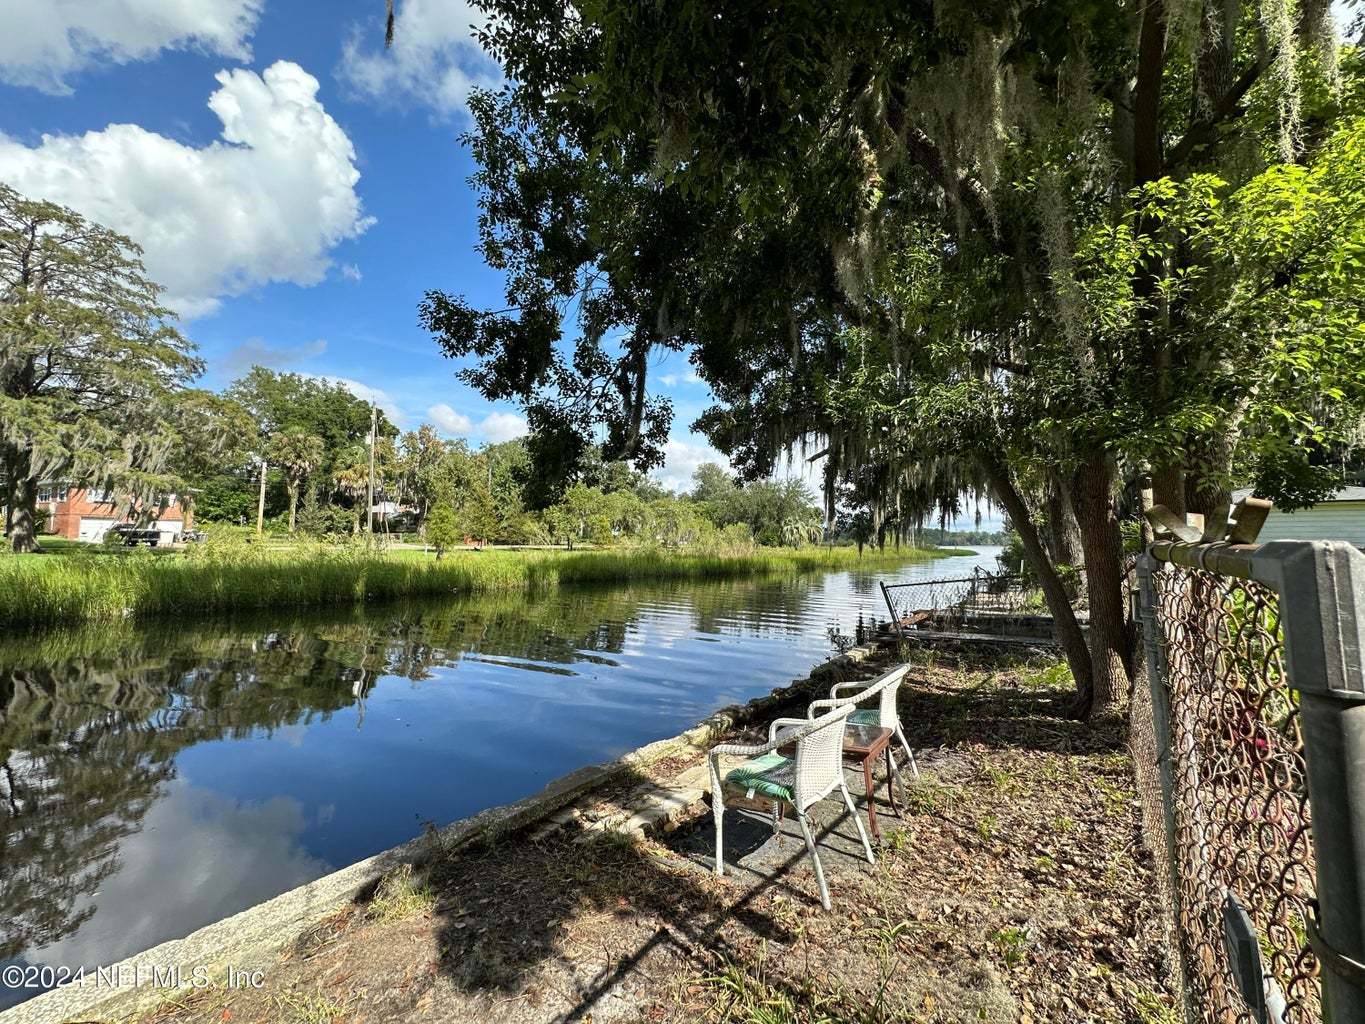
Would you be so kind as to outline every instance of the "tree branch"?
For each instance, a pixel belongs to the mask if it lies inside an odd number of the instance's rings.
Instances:
[[[1165,172],[1170,173],[1181,167],[1199,147],[1210,144],[1217,140],[1217,130],[1222,123],[1241,112],[1241,100],[1269,66],[1273,58],[1273,54],[1251,63],[1209,114],[1192,125],[1181,140],[1173,147],[1165,164]]]

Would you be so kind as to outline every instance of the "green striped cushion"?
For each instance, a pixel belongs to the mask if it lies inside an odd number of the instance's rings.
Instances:
[[[867,725],[880,726],[880,712],[876,709],[854,711],[849,717],[848,721],[850,725]]]
[[[795,765],[794,760],[773,752],[748,761],[727,773],[726,781],[739,788],[793,803],[793,793],[795,778]]]

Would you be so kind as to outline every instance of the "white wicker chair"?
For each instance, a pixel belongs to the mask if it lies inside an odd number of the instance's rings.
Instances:
[[[844,780],[842,751],[845,728],[854,706],[850,705],[814,719],[778,719],[770,724],[768,743],[760,745],[720,744],[708,752],[715,832],[715,874],[724,876],[724,863],[722,837],[724,808],[723,787],[727,783],[752,794],[761,793],[773,801],[774,828],[783,802],[793,807],[813,863],[823,908],[832,909],[822,865],[805,811],[838,788],[857,828],[869,863],[876,863],[872,847]],[[719,758],[729,755],[749,759],[722,777]],[[796,743],[794,759],[778,754],[777,748]]]
[[[899,688],[909,670],[910,665],[901,665],[870,682],[842,682],[832,687],[829,698],[817,700],[808,707],[808,715],[813,719],[818,712],[826,712],[844,707],[862,705],[877,696],[877,707],[854,711],[848,720],[851,725],[872,725],[891,729],[908,756],[908,762],[915,777],[920,777],[917,764],[898,717],[897,700]],[[857,690],[852,696],[840,697],[840,691]]]

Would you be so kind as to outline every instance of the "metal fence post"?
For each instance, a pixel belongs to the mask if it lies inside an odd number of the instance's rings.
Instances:
[[[1160,563],[1145,551],[1137,558],[1138,597],[1147,676],[1151,699],[1156,760],[1161,788],[1166,854],[1166,869],[1175,927],[1179,927],[1182,890],[1179,868],[1172,770],[1172,737],[1169,695],[1167,684],[1167,656],[1163,626],[1159,618],[1153,575]],[[1189,966],[1185,961],[1184,945],[1177,940],[1174,944],[1182,973],[1180,989],[1187,1022],[1198,1021],[1198,1015],[1190,1000]]]
[[[879,580],[878,583],[890,616],[890,625],[895,631],[898,638],[905,639],[900,616],[893,602],[885,581]]]
[[[1251,559],[1254,578],[1278,590],[1286,667],[1291,685],[1298,691],[1317,875],[1318,921],[1309,923],[1309,940],[1321,965],[1325,1019],[1334,1024],[1365,1024],[1365,554],[1344,542],[1275,541],[1262,545]]]

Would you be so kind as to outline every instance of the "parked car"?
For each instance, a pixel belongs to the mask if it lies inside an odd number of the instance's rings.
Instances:
[[[105,535],[105,544],[121,545],[132,547],[142,543],[151,547],[155,547],[159,545],[161,538],[161,531],[154,529],[146,529],[131,523],[119,523],[110,528]]]

